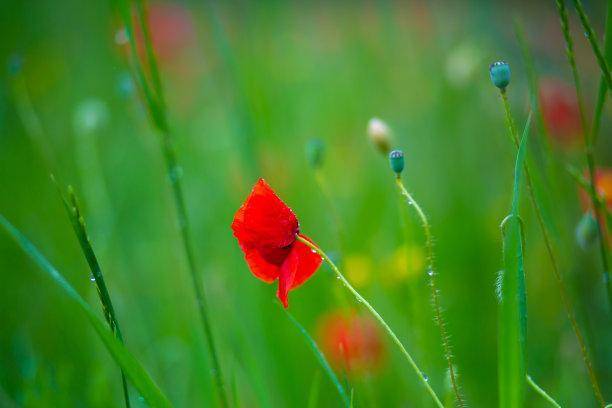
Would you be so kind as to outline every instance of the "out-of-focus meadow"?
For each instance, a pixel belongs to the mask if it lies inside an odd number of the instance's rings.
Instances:
[[[499,225],[510,210],[516,150],[508,138],[500,95],[489,79],[489,63],[503,58],[510,64],[513,77],[506,93],[521,130],[529,109],[528,66],[515,31],[523,31],[537,77],[541,107],[534,117],[528,153],[537,193],[550,229],[554,249],[604,396],[612,400],[612,329],[597,247],[575,231],[589,202],[565,167],[572,166],[582,175],[586,166],[573,84],[555,2],[398,2],[177,2],[149,3],[149,19],[180,167],[172,175],[182,179],[198,269],[203,280],[211,323],[229,396],[238,407],[341,406],[339,396],[303,337],[275,299],[276,287],[253,278],[230,228],[233,217],[258,178],[263,176],[299,217],[301,230],[337,260],[349,279],[395,330],[443,400],[453,402],[439,333],[430,301],[423,236],[418,219],[401,201],[386,157],[375,149],[366,132],[370,118],[379,117],[390,126],[393,147],[405,150],[404,181],[429,216],[435,241],[437,282],[463,395],[470,406],[488,407],[497,405],[497,322],[496,275],[502,267],[502,236]],[[103,317],[95,285],[49,172],[53,172],[61,188],[71,183],[80,200],[93,247],[99,259],[127,348],[142,364],[176,407],[210,406],[216,401],[210,359],[199,319],[159,142],[131,71],[126,34],[112,2],[46,1],[4,1],[0,6],[0,60],[4,65],[0,87],[0,213],[22,231]],[[0,405],[103,407],[123,405],[119,368],[82,314],[3,230],[0,234]],[[323,265],[305,285],[291,293],[290,312],[318,342],[359,407],[433,407],[430,396],[386,335]],[[521,208],[526,240],[527,326],[526,349],[527,372],[564,407],[597,406],[574,334],[567,318],[532,207],[524,193]],[[568,5],[588,120],[592,118],[601,73],[574,10]],[[595,157],[599,168],[612,165],[610,103],[604,109]],[[355,337],[354,330],[343,326],[346,319],[365,319],[350,365],[334,346],[335,336]],[[605,2],[584,1],[594,28],[601,38],[605,22]],[[306,155],[308,142],[316,137],[325,144],[322,166],[314,170]],[[526,406],[543,407],[548,403],[529,388]],[[132,387],[132,406],[146,406]]]

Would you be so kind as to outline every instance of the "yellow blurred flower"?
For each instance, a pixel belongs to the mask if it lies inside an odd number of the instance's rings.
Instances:
[[[388,261],[387,273],[385,275],[385,282],[391,284],[395,284],[414,279],[423,272],[425,261],[423,250],[420,246],[404,244],[398,247],[391,256]]]
[[[372,263],[369,257],[361,254],[350,254],[345,257],[344,264],[349,281],[356,287],[364,287],[369,283],[371,279]]]

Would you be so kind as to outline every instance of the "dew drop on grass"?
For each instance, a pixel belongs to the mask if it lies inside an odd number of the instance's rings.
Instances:
[[[95,282],[95,280],[96,280],[94,276],[90,276],[90,280],[91,282]]]
[[[434,271],[431,269],[430,268],[427,272],[428,276],[432,277],[433,275],[434,277]]]
[[[428,375],[423,372],[421,373],[422,375],[424,380],[427,382],[429,381],[429,379]]]

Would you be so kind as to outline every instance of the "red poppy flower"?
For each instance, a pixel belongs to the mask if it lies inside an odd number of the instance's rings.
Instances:
[[[293,212],[275,193],[263,179],[259,179],[249,196],[236,213],[231,227],[245,256],[246,261],[254,276],[265,282],[271,283],[278,279],[278,288],[277,295],[285,307],[288,307],[288,292],[298,287],[311,277],[321,264],[322,258],[304,243],[297,240],[297,236],[311,240],[300,233],[298,220]]]
[[[546,79],[541,82],[539,93],[542,113],[545,125],[551,137],[558,142],[565,145],[569,145],[576,141],[581,132],[581,126],[578,102],[573,88],[566,83],[556,79]]]
[[[379,367],[384,355],[383,343],[379,329],[375,321],[368,317],[339,312],[335,312],[324,317],[320,323],[318,332],[321,345],[325,354],[336,368],[343,369],[351,373],[361,373],[365,371],[370,371]]]

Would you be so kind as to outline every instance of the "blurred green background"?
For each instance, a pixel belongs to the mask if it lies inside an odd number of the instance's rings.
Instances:
[[[423,1],[309,2],[178,2],[150,4],[152,29],[177,148],[196,250],[226,380],[235,387],[240,406],[282,407],[305,406],[320,367],[310,349],[274,299],[276,289],[253,278],[230,231],[231,219],[258,177],[264,177],[298,215],[302,231],[337,258],[355,284],[396,330],[441,396],[450,393],[438,330],[434,323],[422,262],[422,232],[416,219],[400,202],[387,161],[368,141],[366,129],[370,117],[381,117],[392,129],[393,145],[406,151],[405,182],[430,217],[435,238],[439,286],[463,391],[470,406],[487,407],[497,404],[497,305],[494,282],[502,261],[500,223],[510,209],[515,149],[508,140],[499,93],[489,82],[488,64],[502,58],[510,63],[513,74],[508,96],[521,128],[529,105],[526,68],[514,30],[515,19],[523,26],[538,75],[572,84],[554,2]],[[23,231],[98,311],[100,306],[88,269],[49,174],[50,168],[62,184],[72,184],[82,201],[91,239],[100,260],[128,349],[134,353],[177,407],[210,405],[214,400],[210,369],[157,138],[131,77],[120,22],[110,2],[4,0],[0,5],[0,59],[5,65],[0,86],[0,212]],[[0,405],[102,407],[122,405],[119,370],[84,318],[3,231],[0,235]],[[551,140],[538,120],[533,129],[530,151],[540,197],[553,226],[555,247],[605,395],[612,399],[612,333],[596,249],[577,246],[573,232],[582,214],[578,190],[564,165],[584,166],[580,142],[571,147]],[[527,357],[530,374],[564,406],[596,406],[581,357],[563,308],[531,207],[524,199],[528,309]],[[355,391],[355,406],[430,407],[432,402],[412,371],[383,335],[386,352],[377,369],[347,378]],[[302,288],[291,293],[291,312],[316,337],[322,317],[339,309],[359,309],[324,265]],[[600,73],[573,12],[572,25],[590,118]],[[322,174],[339,214],[341,241],[335,235],[332,211],[305,156],[305,146],[312,137],[326,142]],[[610,103],[605,110],[596,160],[603,165],[612,161]],[[605,2],[584,1],[597,33],[603,33]],[[341,405],[330,382],[323,375],[317,406]],[[529,389],[528,406],[547,406]],[[409,260],[394,259],[405,244],[409,246]],[[145,405],[132,389],[134,406]]]

